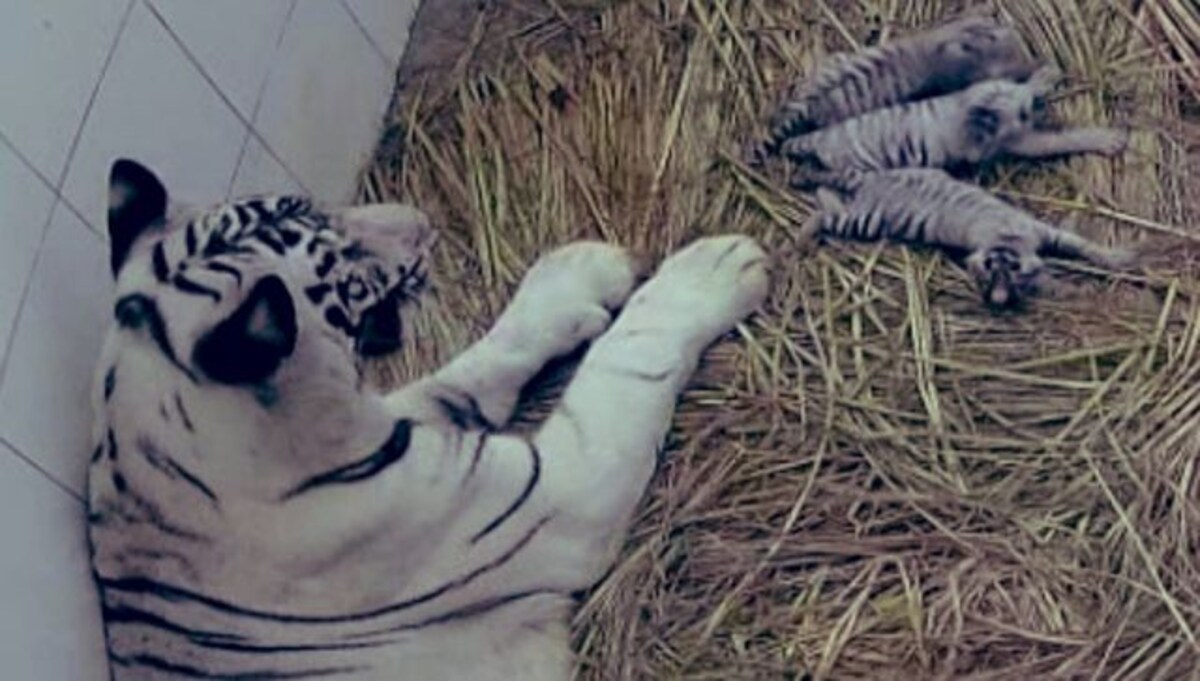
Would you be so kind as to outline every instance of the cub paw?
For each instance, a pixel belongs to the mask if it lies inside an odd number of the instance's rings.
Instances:
[[[1096,131],[1096,140],[1095,144],[1097,152],[1105,156],[1112,157],[1118,156],[1124,152],[1128,147],[1131,135],[1130,130],[1106,129]]]
[[[625,302],[633,288],[635,277],[633,261],[623,248],[598,242],[577,242],[558,249],[539,259],[526,275],[510,305],[497,324],[496,331],[504,342],[517,351],[532,352],[547,359],[566,353],[603,332],[611,321],[613,312]]]

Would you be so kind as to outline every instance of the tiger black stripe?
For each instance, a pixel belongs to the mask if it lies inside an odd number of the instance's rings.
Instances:
[[[194,432],[194,425],[187,410],[184,405],[180,395],[177,391],[174,396],[174,401],[177,413],[178,413],[186,430],[190,432]]]
[[[302,644],[268,644],[252,641],[244,636],[219,632],[193,629],[179,624],[159,615],[128,605],[123,604],[114,606],[104,605],[103,612],[107,623],[135,626],[144,626],[184,637],[190,643],[205,648],[252,654],[327,652],[372,648],[387,644],[383,641],[371,642],[349,642]]]
[[[129,488],[128,483],[120,472],[114,472],[112,478],[114,486],[121,494],[121,505],[110,508],[122,521],[131,524],[147,524],[167,535],[182,540],[204,544],[210,543],[210,539],[198,533],[167,521],[158,506],[137,494]],[[126,507],[131,505],[133,509]]]
[[[235,267],[218,261],[209,261],[205,263],[205,267],[210,270],[227,274],[233,277],[238,285],[240,286],[243,280],[241,271]]]
[[[115,389],[115,374],[116,368],[115,365],[109,367],[105,373],[103,385],[103,397],[106,402],[111,399],[113,392]]]
[[[490,433],[484,429],[477,431],[477,441],[472,455],[472,459],[467,472],[464,478],[464,482],[473,476],[480,462],[483,452],[490,437]]]
[[[242,636],[223,632],[199,630],[183,626],[161,616],[127,605],[110,605],[106,604],[101,608],[106,622],[118,624],[141,624],[184,636],[196,643],[218,641],[234,642],[247,640]]]
[[[278,239],[273,230],[265,229],[259,229],[254,235],[260,243],[262,243],[272,250],[277,255],[282,256],[286,254],[286,247],[282,241]]]
[[[498,528],[510,517],[523,506],[539,482],[541,474],[541,455],[536,447],[530,441],[527,445],[531,459],[529,479],[520,494],[507,508],[470,539],[471,545],[476,543]]]
[[[304,291],[306,296],[314,305],[318,305],[322,304],[326,296],[333,290],[333,286],[325,282],[306,287]]]
[[[435,402],[454,426],[461,429],[477,429],[494,430],[495,426],[483,414],[480,406],[476,398],[468,393],[457,391],[455,396],[460,402],[456,402],[448,396],[442,395],[434,398]]]
[[[181,479],[215,504],[219,503],[215,493],[195,475],[168,455],[164,453],[152,442],[147,437],[143,436],[137,440],[137,449],[149,464],[170,479]]]
[[[353,638],[365,638],[383,634],[413,631],[433,626],[442,625],[484,614],[524,599],[546,595],[557,595],[558,592],[542,589],[536,589],[511,594],[491,599],[442,614],[414,623],[401,625],[374,632],[370,632],[359,635]]]
[[[187,255],[190,257],[195,255],[198,244],[195,229],[194,223],[189,222],[185,228],[185,244]]]
[[[161,283],[166,283],[169,276],[169,268],[166,257],[164,243],[160,241],[154,245],[152,256],[152,265],[153,273],[157,281]]]
[[[535,524],[506,551],[494,559],[438,587],[413,598],[359,613],[323,616],[272,612],[248,608],[147,577],[129,576],[112,579],[97,575],[98,583],[106,589],[136,594],[152,595],[168,602],[190,602],[202,605],[223,613],[283,623],[310,624],[330,624],[360,622],[398,613],[432,601],[448,593],[466,586],[482,576],[504,565],[523,550],[553,516],[545,516]]]
[[[282,497],[280,501],[285,501],[316,488],[336,484],[345,484],[357,482],[373,477],[400,460],[406,454],[411,441],[411,422],[407,420],[400,420],[396,422],[389,440],[373,454],[363,459],[314,476],[305,481]]]
[[[189,294],[210,297],[215,303],[219,303],[222,299],[221,294],[215,290],[200,284],[186,277],[183,272],[179,272],[173,277],[172,282],[175,287],[182,292]]]

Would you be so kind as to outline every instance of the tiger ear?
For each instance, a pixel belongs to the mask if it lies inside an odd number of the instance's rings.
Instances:
[[[167,207],[167,193],[163,185],[152,172],[137,162],[126,159],[119,159],[112,164],[109,176],[109,192],[107,216],[110,246],[110,259],[113,276],[117,275],[137,240],[149,229],[162,224],[165,219]]]
[[[972,106],[967,113],[966,133],[969,141],[975,145],[984,146],[991,143],[999,131],[1000,125],[1000,118],[996,111],[986,106]]]
[[[202,337],[196,345],[193,355],[193,362],[207,377],[219,382],[234,385],[249,385],[260,384],[270,377],[294,350],[297,337],[297,324],[294,304],[285,284],[278,276],[270,275],[259,280],[235,312]]]

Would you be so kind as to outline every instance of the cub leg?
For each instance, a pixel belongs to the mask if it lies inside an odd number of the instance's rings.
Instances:
[[[1056,131],[1045,131],[1031,130],[1006,143],[1004,151],[1010,155],[1032,159],[1092,153],[1111,157],[1119,155],[1127,147],[1129,138],[1128,132],[1115,129],[1096,127],[1083,127]]]

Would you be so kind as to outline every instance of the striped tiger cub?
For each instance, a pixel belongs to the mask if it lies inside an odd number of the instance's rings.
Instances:
[[[979,81],[999,78],[1023,80],[1035,70],[1034,62],[1025,54],[1020,37],[1015,30],[984,17],[968,17],[949,22],[928,30],[878,46],[851,53],[834,54],[818,65],[812,73],[794,82],[786,89],[782,103],[770,121],[768,139],[751,148],[750,159],[755,163],[777,153],[781,144],[787,139],[838,123],[876,109],[957,91]]]
[[[606,574],[651,474],[677,398],[706,347],[754,309],[765,296],[764,252],[747,236],[704,238],[666,260],[655,276],[635,291],[632,261],[620,247],[580,242],[548,254],[531,267],[508,308],[484,337],[433,374],[386,395],[365,386],[362,358],[399,347],[408,309],[420,295],[433,231],[423,213],[399,203],[328,209],[296,197],[253,198],[198,211],[175,208],[155,174],[124,159],[111,168],[108,222],[116,297],[94,387],[95,426],[88,486],[88,533],[113,679],[560,680],[572,675],[567,622],[576,595]],[[555,411],[529,438],[503,432],[523,386],[550,360],[590,340],[591,346]]]
[[[1098,245],[1074,233],[1050,225],[997,198],[982,188],[956,180],[943,170],[912,168],[866,173],[848,173],[838,189],[841,194],[824,187],[816,191],[820,209],[806,223],[801,232],[804,239],[819,239],[826,236],[871,241],[883,239],[936,246],[966,253],[965,264],[978,285],[986,305],[998,309],[1017,307],[1035,291],[1044,264],[1040,255],[1051,254],[1084,259],[1104,268],[1119,269],[1132,264],[1132,254]]]
[[[837,182],[837,176],[850,169],[866,171],[915,166],[944,167],[981,164],[1000,157],[1040,158],[1089,153],[1116,156],[1127,147],[1128,131],[1096,127],[1082,127],[1051,131],[1036,127],[1044,106],[1044,100],[1059,78],[1058,70],[1044,66],[1025,82],[989,79],[952,94],[873,111],[819,131],[793,137],[783,144],[782,153],[793,163],[792,186],[803,189]]]

